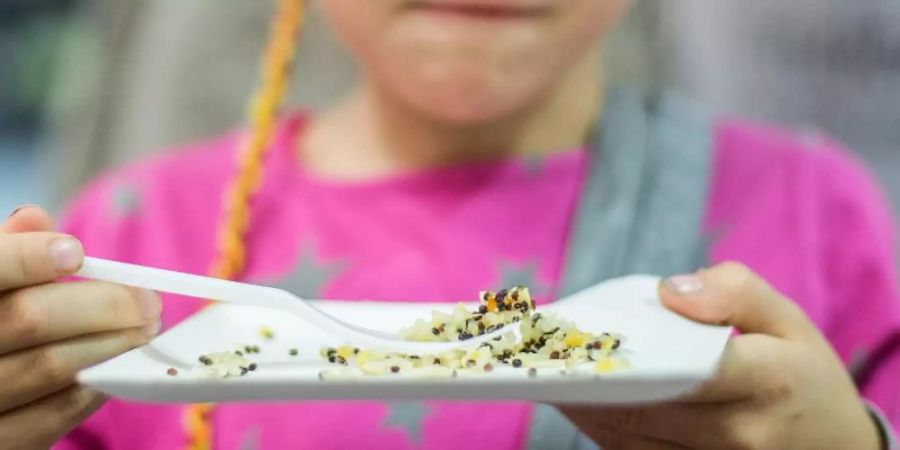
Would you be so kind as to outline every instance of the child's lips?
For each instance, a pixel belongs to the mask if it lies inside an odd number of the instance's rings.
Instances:
[[[407,9],[417,11],[480,19],[493,19],[497,20],[533,18],[546,15],[550,10],[549,3],[545,1],[476,0],[415,0],[407,3]]]

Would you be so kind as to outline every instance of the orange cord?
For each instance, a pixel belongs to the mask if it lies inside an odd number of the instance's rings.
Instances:
[[[303,17],[303,0],[281,0],[273,22],[269,42],[262,61],[260,86],[249,107],[249,134],[243,142],[235,178],[229,183],[224,194],[224,214],[217,241],[218,256],[210,269],[211,276],[226,279],[234,279],[243,271],[246,260],[245,236],[248,228],[250,212],[250,202],[261,182],[263,163],[277,120],[278,113],[286,92],[297,43],[296,39]],[[183,424],[188,441],[186,446],[187,450],[211,450],[213,441],[212,404],[194,404],[186,406]]]

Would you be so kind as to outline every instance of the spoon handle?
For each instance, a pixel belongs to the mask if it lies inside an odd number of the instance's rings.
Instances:
[[[80,277],[186,296],[225,302],[272,307],[271,293],[272,288],[172,271],[89,257],[85,257],[83,265],[75,275]]]

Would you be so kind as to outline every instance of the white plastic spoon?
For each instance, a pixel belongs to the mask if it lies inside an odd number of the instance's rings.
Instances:
[[[207,277],[95,258],[86,257],[81,269],[75,274],[80,277],[215,301],[273,308],[288,311],[304,319],[310,324],[346,343],[361,347],[411,354],[432,354],[462,348],[472,347],[491,340],[515,328],[516,324],[508,325],[497,330],[462,341],[442,342],[421,342],[406,340],[399,335],[361,327],[345,322],[322,311],[309,302],[281,289]]]

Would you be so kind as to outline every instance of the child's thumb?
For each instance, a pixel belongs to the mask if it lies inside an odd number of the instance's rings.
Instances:
[[[6,221],[0,224],[0,233],[16,233],[29,232],[52,231],[54,226],[53,220],[47,212],[42,208],[35,205],[26,205],[17,208],[10,214]]]
[[[805,315],[793,302],[779,294],[758,276],[745,266],[735,263],[725,263],[694,274],[673,276],[660,283],[659,293],[661,301],[670,309],[686,317],[704,323],[730,325],[745,333],[765,334],[785,338],[809,336],[815,330]]]

